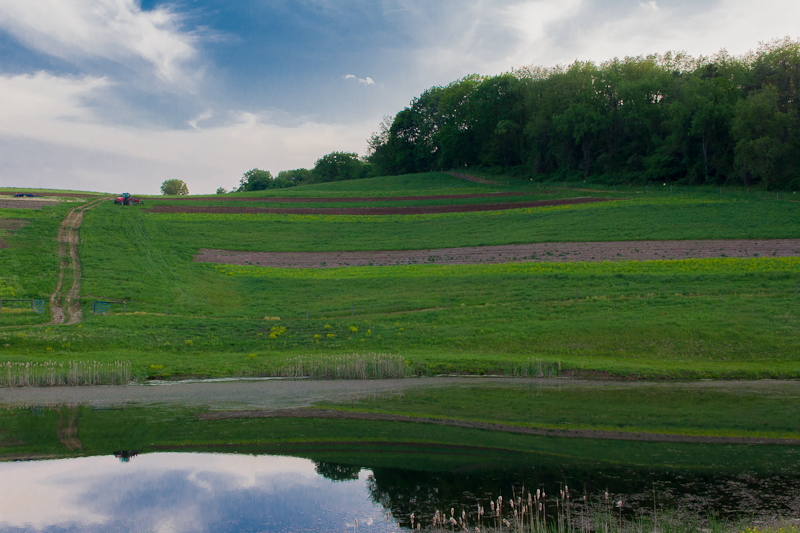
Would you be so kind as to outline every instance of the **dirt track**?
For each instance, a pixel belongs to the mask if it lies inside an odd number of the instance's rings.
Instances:
[[[612,201],[608,198],[573,198],[567,199],[521,202],[514,202],[482,204],[427,206],[389,207],[342,208],[269,208],[226,206],[199,206],[159,205],[146,210],[155,213],[216,213],[239,214],[312,214],[343,215],[406,215],[452,213],[507,210],[512,209],[579,204]]]
[[[81,320],[82,316],[79,304],[77,300],[80,290],[81,267],[78,254],[79,230],[85,211],[91,209],[109,198],[103,197],[73,209],[68,214],[60,226],[58,233],[58,253],[60,261],[58,279],[56,288],[50,299],[52,324],[61,324],[66,320],[68,324],[75,324]],[[66,297],[61,296],[64,278],[64,271],[71,270],[72,283]]]
[[[566,262],[589,261],[654,260],[727,257],[791,257],[800,256],[800,239],[782,239],[778,240],[708,240],[686,241],[651,241],[539,243],[533,244],[398,251],[326,252],[255,252],[203,249],[194,257],[195,261],[201,262],[288,268],[332,268],[352,266],[382,266],[420,264],[481,264],[523,262]]]

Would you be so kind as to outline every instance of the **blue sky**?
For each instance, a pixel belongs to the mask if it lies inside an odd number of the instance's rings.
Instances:
[[[366,141],[385,115],[394,115],[427,87],[448,83],[471,73],[490,75],[529,65],[553,66],[579,60],[602,61],[613,57],[680,50],[709,56],[723,48],[736,55],[758,47],[760,42],[787,36],[797,38],[800,4],[795,0],[671,0],[649,1],[623,0],[189,0],[5,0],[0,3],[0,186],[36,186],[155,194],[164,179],[183,178],[192,193],[210,193],[220,186],[232,188],[246,170],[256,167],[274,172],[301,167],[311,168],[318,157],[335,150],[365,153]]]

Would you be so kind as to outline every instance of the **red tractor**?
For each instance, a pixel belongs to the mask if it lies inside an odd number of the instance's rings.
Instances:
[[[136,197],[131,196],[129,193],[123,193],[123,195],[116,197],[114,201],[115,205],[137,205],[142,203],[142,201]]]

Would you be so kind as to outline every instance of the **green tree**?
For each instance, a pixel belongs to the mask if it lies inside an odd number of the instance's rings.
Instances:
[[[313,181],[313,174],[310,170],[303,168],[299,169],[279,171],[275,181],[285,181],[290,186],[312,183]]]
[[[760,182],[769,189],[786,185],[784,177],[786,164],[787,146],[784,141],[786,128],[789,121],[787,114],[781,112],[778,105],[779,93],[775,87],[767,86],[763,89],[753,93],[747,98],[739,101],[736,106],[736,114],[733,121],[734,136],[737,140],[735,148],[735,161],[745,185],[754,182]]]
[[[261,170],[257,168],[253,168],[243,174],[237,192],[256,191],[272,188],[273,177],[269,171]]]
[[[340,152],[332,152],[318,159],[312,172],[316,182],[325,182],[358,179],[366,177],[369,170],[368,164],[361,160],[356,153]]]
[[[216,190],[216,194],[226,194],[227,192],[226,188],[222,187],[220,187]]]
[[[162,183],[161,187],[161,191],[163,195],[188,195],[189,191],[186,183],[181,180],[177,179],[170,179]]]

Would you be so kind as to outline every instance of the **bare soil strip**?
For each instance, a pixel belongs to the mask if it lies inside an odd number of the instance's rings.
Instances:
[[[307,214],[348,215],[409,215],[490,211],[495,211],[535,207],[566,205],[613,201],[608,198],[572,198],[567,199],[521,202],[514,202],[483,204],[428,206],[390,207],[340,208],[269,208],[226,206],[195,206],[161,205],[146,210],[155,213],[216,213],[239,214]]]
[[[46,199],[40,198],[34,199],[20,198],[18,199],[0,199],[0,209],[40,209],[44,207],[52,205],[59,201],[56,199]]]
[[[31,194],[36,195],[36,198],[42,197],[51,198],[55,197],[58,198],[98,198],[98,194],[94,193],[81,193],[59,192],[49,191],[51,192],[35,191],[16,191],[10,192],[6,191],[4,192],[0,192],[0,196],[9,196],[13,197],[17,194]]]
[[[56,288],[50,299],[52,324],[63,324],[67,319],[67,324],[74,324],[80,322],[82,315],[77,299],[80,292],[81,267],[78,254],[79,230],[85,211],[93,208],[109,198],[103,197],[73,209],[68,214],[60,226],[58,233],[58,253],[60,261],[58,280]],[[72,283],[66,297],[62,296],[64,273],[67,269],[72,269]]]
[[[800,257],[800,239],[775,239],[771,240],[707,240],[661,241],[583,242],[548,243],[416,250],[378,251],[306,252],[253,252],[209,249],[200,249],[194,260],[200,262],[287,268],[333,268],[353,266],[386,266],[420,264],[487,264],[525,262],[589,262],[635,260],[668,260],[731,257]]]
[[[388,414],[345,411],[313,408],[294,408],[275,410],[246,410],[200,413],[196,415],[199,420],[218,420],[260,418],[306,418],[425,423],[456,427],[551,437],[656,442],[734,444],[800,445],[800,439],[763,438],[759,437],[733,437],[633,432],[580,429],[556,429],[516,426],[507,424],[460,420],[427,418]]]
[[[544,190],[534,192],[507,192],[472,194],[431,195],[419,196],[393,196],[371,197],[272,197],[268,196],[250,197],[227,197],[223,195],[218,196],[165,198],[161,197],[148,197],[147,200],[176,201],[214,201],[237,202],[263,202],[286,203],[338,203],[361,202],[402,201],[415,201],[449,199],[462,199],[531,196],[541,194],[550,194],[554,191]]]

